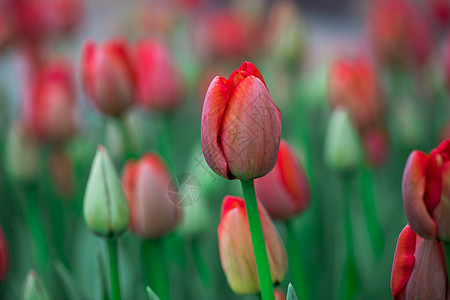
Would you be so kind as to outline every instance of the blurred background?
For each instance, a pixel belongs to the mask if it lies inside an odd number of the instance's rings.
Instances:
[[[256,295],[242,296],[234,294],[228,285],[220,263],[217,235],[222,199],[227,194],[242,196],[240,182],[226,180],[211,171],[204,160],[200,144],[200,126],[202,105],[209,83],[217,74],[226,78],[244,61],[251,61],[259,68],[275,103],[282,113],[282,137],[293,146],[311,184],[311,205],[292,220],[299,247],[297,254],[302,270],[307,299],[338,299],[346,257],[342,177],[350,174],[352,185],[350,207],[356,268],[357,299],[391,299],[390,276],[398,233],[406,225],[401,192],[402,173],[408,156],[414,148],[428,153],[442,141],[450,137],[450,0],[364,0],[242,1],[182,0],[159,1],[67,0],[3,0],[0,5],[0,148],[2,159],[0,166],[0,224],[8,250],[6,271],[0,274],[0,299],[21,299],[27,273],[33,268],[39,274],[52,299],[105,299],[103,278],[106,261],[104,242],[90,231],[83,219],[83,198],[90,169],[98,144],[106,146],[120,176],[130,146],[136,158],[149,151],[158,152],[166,161],[172,176],[191,174],[201,192],[194,204],[183,208],[184,219],[163,238],[170,281],[170,299],[257,299]],[[139,66],[146,59],[136,50],[140,42],[149,40],[162,45],[164,55],[152,57],[156,72],[151,78],[177,95],[169,107],[159,107],[140,100],[120,112],[121,118],[110,117],[89,96],[89,82],[83,60],[87,40],[98,44],[111,39],[123,39],[132,65]],[[329,118],[339,108],[345,109],[357,134],[361,153],[357,166],[342,166],[325,157]],[[146,299],[139,252],[140,238],[128,232],[119,241],[119,259],[123,299]],[[288,242],[285,222],[274,220],[282,240]],[[289,271],[279,286],[284,292],[292,279]],[[154,89],[163,96],[168,92]]]

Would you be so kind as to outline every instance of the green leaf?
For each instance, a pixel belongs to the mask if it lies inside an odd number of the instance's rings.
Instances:
[[[76,282],[73,277],[63,264],[59,261],[54,262],[54,267],[56,271],[56,273],[61,281],[65,289],[65,291],[69,297],[69,299],[78,300],[84,300],[88,299],[88,298],[84,292],[80,288]]]
[[[151,289],[148,285],[146,289],[147,295],[149,300],[160,300],[160,299],[152,289]]]

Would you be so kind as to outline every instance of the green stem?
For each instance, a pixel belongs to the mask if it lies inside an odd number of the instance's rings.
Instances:
[[[296,288],[298,292],[298,299],[308,299],[308,295],[307,286],[305,283],[305,278],[303,272],[303,267],[301,259],[299,254],[300,250],[298,236],[293,225],[293,220],[286,220],[285,224],[287,231],[287,249],[289,261],[289,266],[291,277],[292,283]]]
[[[249,225],[255,257],[256,265],[260,287],[261,295],[263,300],[274,300],[274,293],[267,254],[260,218],[256,197],[253,180],[241,180],[241,183],[245,200],[245,203]]]
[[[446,241],[443,241],[443,246],[445,258],[447,271],[447,278],[450,284],[450,282],[450,247],[450,242]]]
[[[384,245],[384,238],[380,223],[379,224],[377,210],[375,202],[375,194],[374,183],[373,170],[363,167],[361,174],[361,193],[362,203],[369,235],[370,241],[377,260],[382,256]]]
[[[159,147],[160,153],[163,157],[167,165],[170,172],[173,172],[173,166],[174,168],[173,161],[173,143],[172,120],[173,116],[168,113],[163,113],[161,117],[161,127],[159,131]]]
[[[164,245],[164,238],[159,238],[157,239],[150,239],[142,240],[141,245],[141,259],[143,268],[143,273],[146,286],[150,286],[153,291],[159,296],[161,300],[168,300],[170,297],[169,276],[166,261]]]
[[[205,262],[204,257],[201,252],[199,247],[199,243],[198,239],[194,239],[191,243],[191,249],[194,261],[199,274],[201,280],[204,287],[209,287],[211,283],[211,276],[208,269],[207,265]]]
[[[121,299],[120,288],[119,273],[118,266],[118,248],[117,239],[109,238],[107,238],[107,244],[109,260],[110,274],[110,283],[111,295],[110,295],[112,300],[119,300]]]
[[[119,119],[117,119],[117,122],[120,128],[122,134],[122,138],[125,160],[132,158],[136,156],[136,149],[135,144],[131,136],[130,130],[125,117],[123,116]]]
[[[351,178],[348,174],[344,174],[342,179],[343,179],[344,208],[344,216],[345,238],[347,254],[344,270],[342,278],[340,295],[339,299],[354,299],[358,290],[358,286],[359,286],[354,252],[353,245],[353,237],[351,219],[351,208],[352,186]]]

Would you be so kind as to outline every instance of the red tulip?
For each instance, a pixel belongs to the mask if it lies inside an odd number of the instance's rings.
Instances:
[[[430,56],[432,48],[432,36],[428,25],[424,16],[418,7],[416,7],[413,1],[405,0],[381,0],[377,1],[373,1],[373,5],[369,12],[368,20],[369,34],[373,44],[376,53],[383,62],[417,66],[424,64]]]
[[[267,210],[271,217],[277,219],[288,219],[302,212],[309,206],[310,200],[310,188],[308,180],[302,166],[297,159],[294,151],[287,142],[281,140],[276,164],[273,170],[265,176],[255,180],[255,187],[257,196]]]
[[[176,198],[169,199],[168,192],[176,189],[170,184],[170,174],[163,160],[157,154],[145,154],[139,161],[128,161],[125,165],[122,175],[122,186],[127,199],[131,217],[129,227],[130,231],[139,236],[147,239],[160,237],[171,231],[177,225],[181,218],[181,211],[176,205],[178,197],[176,193],[172,193],[171,196]]]
[[[221,219],[218,230],[219,247],[221,262],[229,284],[232,290],[238,294],[249,294],[258,293],[260,289],[250,233],[244,199],[232,196],[226,196],[223,201],[221,212]],[[273,283],[278,283],[282,281],[287,269],[287,254],[279,236],[268,214],[262,205],[258,203],[261,222],[268,257],[271,276]]]
[[[442,143],[428,155],[420,151],[415,150],[410,155],[406,164],[403,176],[402,193],[405,212],[409,223],[412,229],[423,238],[434,240],[450,240],[450,205],[448,201],[450,194],[450,140],[447,140]]]
[[[328,84],[329,101],[332,108],[343,107],[349,114],[356,127],[360,130],[377,122],[383,115],[385,107],[383,94],[376,70],[372,63],[367,58],[359,57],[361,58],[336,60],[331,66],[329,71]]]
[[[8,249],[5,236],[4,235],[2,228],[0,226],[0,282],[5,278],[8,272],[10,262]]]
[[[59,143],[64,141],[71,137],[76,131],[77,127],[77,108],[74,82],[71,68],[66,61],[60,60],[54,60],[42,66],[31,80],[31,83],[28,89],[24,105],[24,121],[31,133],[41,142]]]
[[[430,241],[423,239],[415,233],[408,224],[399,235],[394,258],[391,277],[391,289],[394,300],[409,299],[446,299],[449,292],[446,268],[443,250],[441,242]]]
[[[218,174],[228,179],[252,179],[264,176],[273,168],[276,162],[281,132],[281,116],[280,112],[273,102],[262,76],[258,69],[252,63],[244,62],[239,69],[235,70],[228,79],[218,76],[213,79],[206,94],[202,114],[201,130],[202,148],[205,159],[209,166]]]
[[[132,105],[135,100],[135,89],[136,85],[135,72],[127,47],[124,41],[120,40],[111,40],[98,45],[92,42],[88,42],[84,45],[82,61],[82,67],[84,86],[89,99],[102,113],[116,117],[120,116]]]
[[[447,90],[450,94],[450,32],[446,37],[443,48],[442,53],[442,64],[444,69],[444,73]]]
[[[448,28],[450,24],[450,0],[430,0],[426,1],[428,2],[429,9],[435,22],[444,29]]]
[[[377,125],[370,128],[362,133],[362,145],[364,152],[365,160],[368,165],[372,167],[379,167],[387,160],[389,152],[389,134],[387,130],[384,126]]]
[[[161,42],[148,40],[140,43],[137,47],[137,62],[136,66],[137,76],[138,101],[143,107],[160,111],[171,111],[178,107],[185,100],[185,96],[183,90],[180,71],[177,66],[174,58],[167,47]]]

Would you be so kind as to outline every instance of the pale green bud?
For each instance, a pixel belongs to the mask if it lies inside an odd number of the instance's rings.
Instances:
[[[32,270],[28,273],[28,274],[26,278],[23,293],[23,300],[49,300],[51,299],[43,283],[36,273]]]

